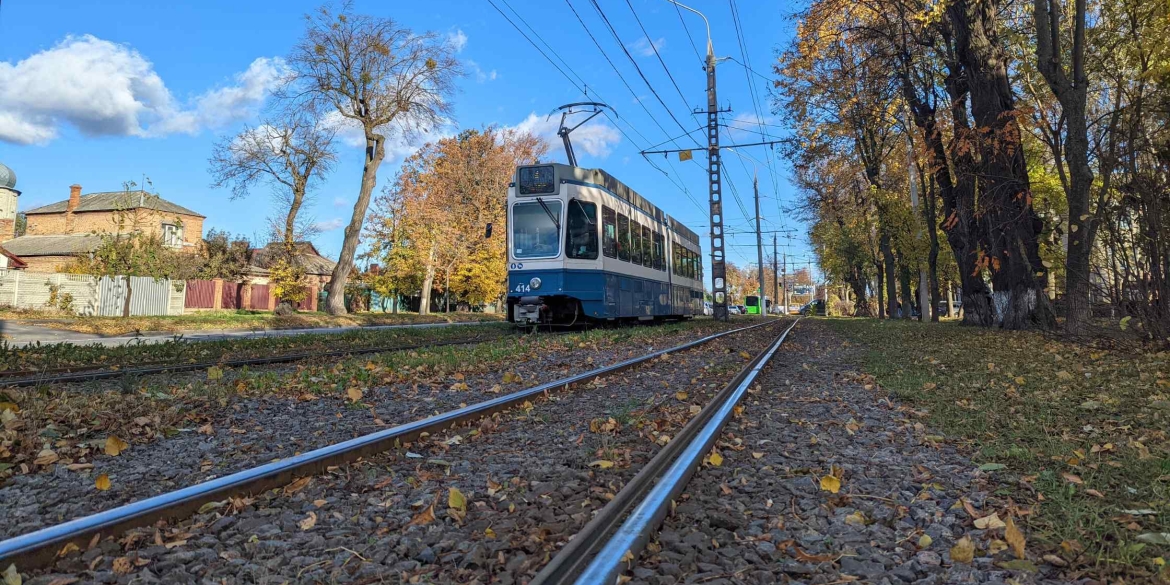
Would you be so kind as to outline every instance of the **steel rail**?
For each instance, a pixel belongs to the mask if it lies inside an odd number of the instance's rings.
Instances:
[[[623,572],[632,565],[664,518],[672,503],[681,493],[705,456],[711,449],[741,398],[785,340],[799,318],[782,332],[768,350],[760,354],[733,378],[697,416],[632,479],[616,495],[535,577],[530,585],[588,585],[616,583]]]
[[[167,493],[0,541],[0,567],[14,562],[21,570],[41,567],[51,563],[65,544],[72,543],[84,548],[92,539],[118,535],[129,529],[150,525],[160,520],[176,520],[192,515],[204,504],[237,495],[258,493],[290,483],[297,477],[315,475],[332,466],[348,463],[399,446],[426,433],[434,433],[500,412],[551,391],[565,389],[620,372],[666,355],[693,348],[723,337],[772,324],[777,321],[766,322],[711,335],[689,342],[579,374],[363,436]]]
[[[24,387],[45,384],[66,384],[115,378],[126,376],[153,375],[205,369],[211,367],[237,367],[286,363],[315,358],[321,358],[412,350],[425,348],[473,344],[508,337],[508,333],[495,337],[485,337],[477,336],[469,339],[405,345],[342,349],[322,352],[304,352],[275,356],[221,360],[211,360],[200,362],[163,364],[155,366],[114,370],[84,371],[55,375],[41,375],[7,379],[0,377],[0,387]]]

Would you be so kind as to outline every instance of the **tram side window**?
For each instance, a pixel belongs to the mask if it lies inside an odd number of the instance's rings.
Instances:
[[[603,205],[602,210],[603,236],[602,251],[606,257],[617,258],[616,214],[614,210]]]
[[[631,261],[633,264],[637,265],[642,263],[642,228],[637,222],[631,221],[630,231],[632,236],[631,249]]]
[[[617,252],[619,260],[626,261],[630,261],[630,222],[628,217],[622,214],[617,214]]]
[[[665,270],[665,262],[664,235],[657,233],[653,234],[654,254],[654,269],[662,271]]]
[[[677,242],[672,242],[672,270],[675,275],[680,276],[682,275],[681,266],[681,248]]]
[[[694,260],[695,260],[693,251],[686,249],[687,261],[687,276],[692,279],[695,277],[694,270]]]
[[[643,251],[642,262],[643,266],[648,267],[652,267],[654,263],[653,248],[653,243],[650,228],[646,226],[642,226],[642,253]]]
[[[567,257],[578,259],[598,259],[598,240],[596,219],[597,215],[597,207],[595,203],[583,202],[577,199],[572,199],[569,203],[566,239]]]

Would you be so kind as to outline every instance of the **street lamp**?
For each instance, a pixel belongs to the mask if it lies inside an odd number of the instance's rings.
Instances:
[[[709,20],[700,12],[675,0],[666,0],[669,2],[679,7],[683,8],[700,16],[704,20],[707,34],[707,51],[709,59],[713,54],[713,47],[710,33]]]

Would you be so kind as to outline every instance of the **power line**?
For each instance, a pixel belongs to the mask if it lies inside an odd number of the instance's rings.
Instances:
[[[634,8],[630,0],[625,0],[637,23],[645,36],[647,42],[651,48],[685,106],[696,123],[700,123],[697,117],[691,109],[686,99],[673,76],[661,56],[653,40],[643,25]]]
[[[702,63],[704,63],[704,59],[700,54],[695,44],[683,17],[681,10],[677,4],[672,3],[674,6],[687,37],[691,45],[697,59]]]

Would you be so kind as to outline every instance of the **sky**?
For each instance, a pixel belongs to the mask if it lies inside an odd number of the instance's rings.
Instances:
[[[282,0],[175,3],[136,1],[6,0],[0,7],[0,161],[17,172],[20,210],[67,199],[69,184],[82,184],[84,192],[120,190],[127,181],[138,183],[170,200],[206,215],[205,227],[261,238],[272,207],[268,189],[259,186],[246,198],[232,199],[230,190],[212,188],[207,161],[216,140],[256,123],[292,46],[303,33],[305,14],[320,5],[320,1]],[[378,175],[378,190],[393,180],[402,160],[426,141],[463,129],[495,125],[532,131],[552,140],[554,160],[566,159],[555,132],[560,118],[547,116],[556,106],[577,101],[606,101],[617,114],[594,120],[572,134],[579,166],[603,168],[703,236],[704,253],[709,253],[705,153],[697,152],[693,161],[680,161],[677,154],[640,156],[642,150],[690,148],[705,140],[705,116],[690,113],[706,106],[706,79],[699,54],[705,55],[706,31],[702,18],[662,0],[597,0],[600,13],[589,0],[451,0],[424,2],[354,0],[354,11],[389,18],[415,31],[434,31],[456,46],[467,75],[459,81],[452,125],[412,141],[396,138]],[[785,134],[769,93],[776,50],[789,40],[792,28],[785,2],[736,0],[737,21],[730,0],[692,0],[690,5],[707,16],[717,58],[718,95],[724,124],[719,141],[724,145],[772,140]],[[775,232],[792,266],[808,266],[807,228],[794,217],[787,164],[767,146],[723,150],[727,258],[740,266],[756,262],[751,175],[758,172],[762,225],[767,249]],[[338,142],[338,165],[313,193],[307,212],[321,231],[314,241],[324,255],[336,257],[359,189],[362,146],[343,133]]]

